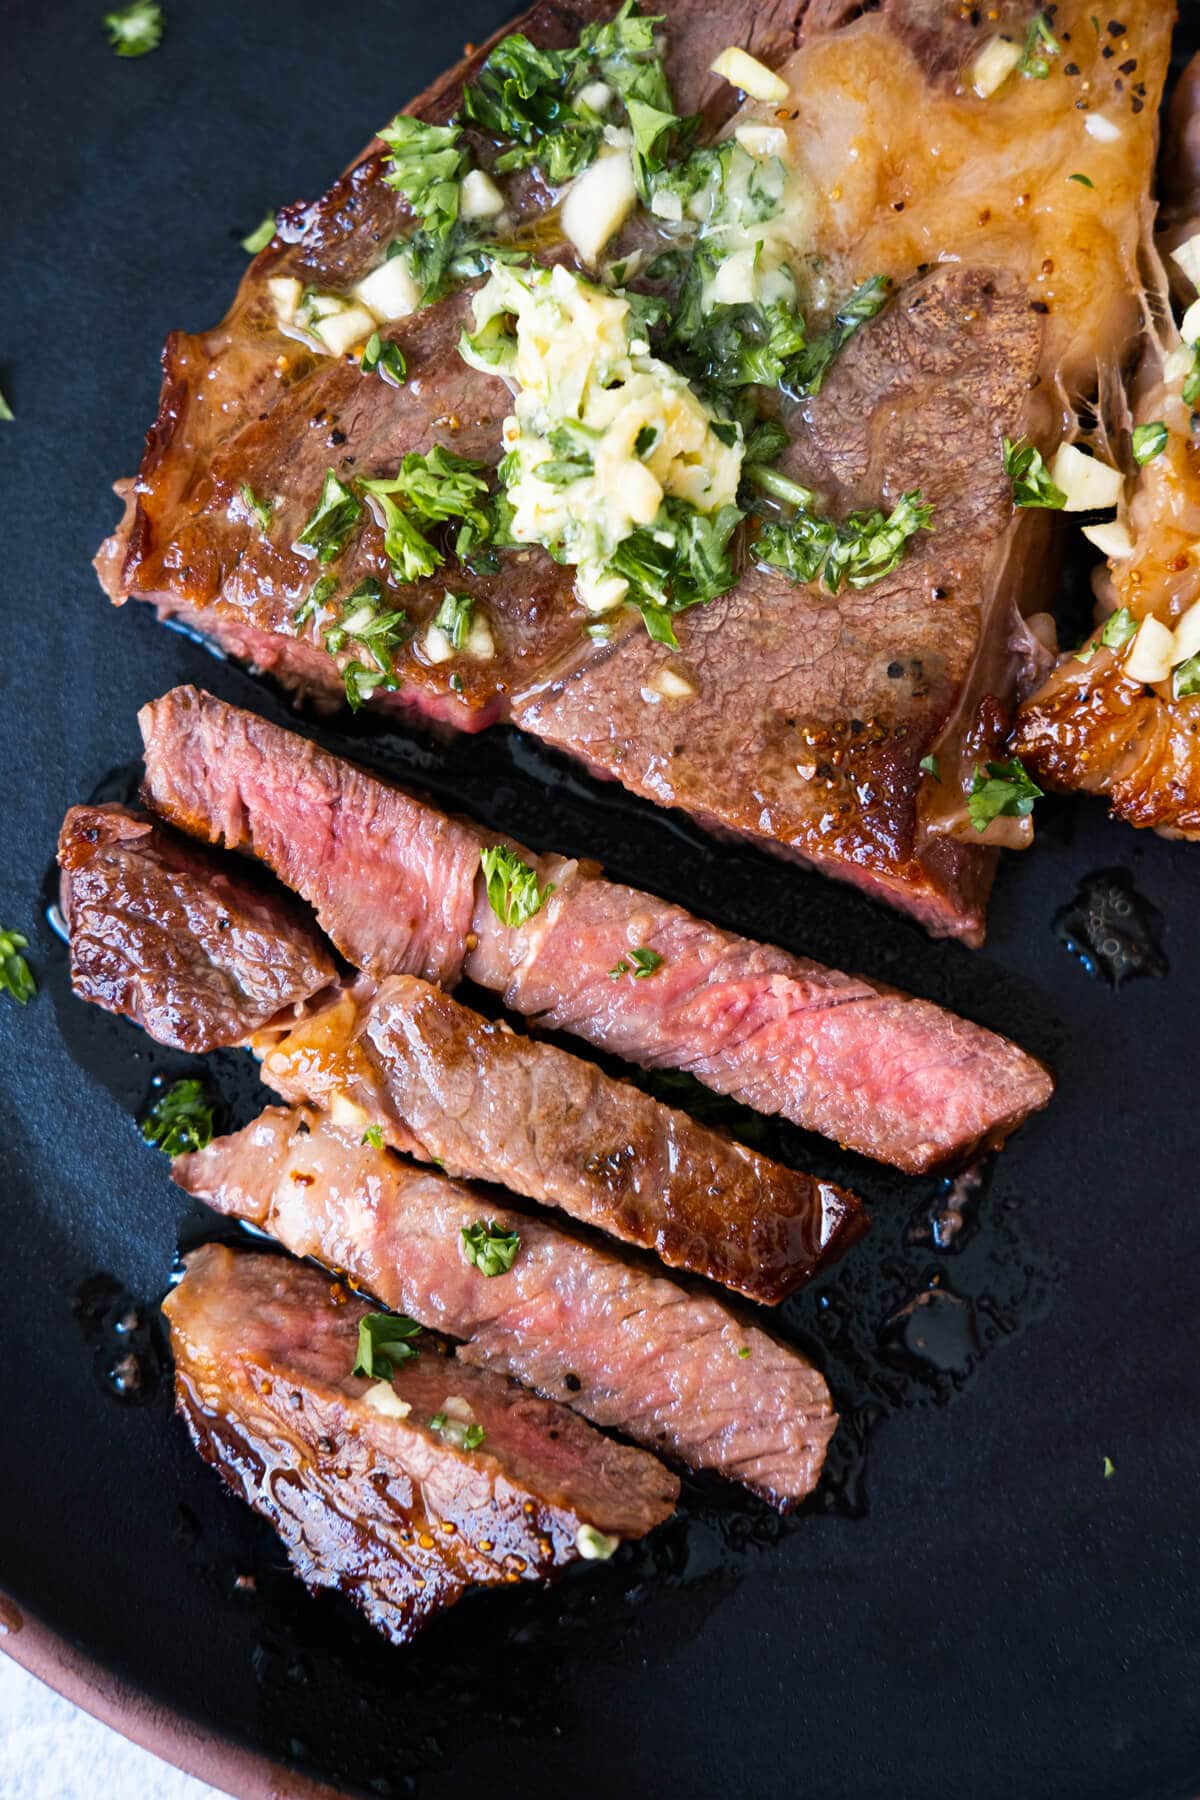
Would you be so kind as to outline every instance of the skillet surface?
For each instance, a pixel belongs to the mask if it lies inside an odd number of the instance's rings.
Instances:
[[[173,1421],[157,1302],[178,1249],[206,1230],[134,1127],[156,1073],[188,1067],[71,998],[44,888],[59,819],[70,802],[127,785],[140,703],[185,678],[283,719],[277,695],[131,605],[118,614],[100,596],[87,562],[115,515],[107,483],[131,469],[157,394],[156,350],[169,327],[215,322],[245,262],[237,242],[275,202],[318,192],[379,121],[501,18],[499,0],[470,0],[440,11],[368,0],[337,21],[310,0],[169,0],[165,44],[145,61],[120,62],[106,49],[95,2],[6,7],[4,211],[9,251],[0,377],[18,420],[0,429],[4,634],[0,737],[9,798],[0,871],[0,921],[28,933],[41,992],[24,1012],[0,1000],[0,1212],[5,1301],[0,1311],[0,1589],[105,1669],[213,1732],[356,1793],[612,1795],[631,1783],[661,1795],[944,1796],[1180,1800],[1200,1783],[1200,1354],[1194,1272],[1200,1249],[1195,1053],[1200,967],[1193,942],[1200,850],[1134,835],[1091,804],[1040,806],[1038,849],[1001,871],[986,952],[940,946],[844,889],[712,842],[504,732],[446,746],[369,726],[321,735],[540,845],[584,854],[727,923],[930,995],[1014,1035],[1056,1065],[1061,1092],[971,1192],[891,1176],[794,1132],[769,1130],[760,1142],[860,1188],[876,1213],[875,1233],[839,1270],[783,1309],[780,1325],[827,1367],[845,1419],[837,1454],[810,1511],[786,1523],[730,1491],[689,1482],[682,1516],[647,1544],[546,1594],[470,1599],[404,1651],[387,1649],[339,1599],[307,1600],[268,1531],[226,1498]],[[249,1059],[226,1054],[216,1072],[231,1119],[254,1104]],[[1062,938],[1091,930],[1124,985],[1088,973]],[[1093,916],[1053,924],[1082,887]]]

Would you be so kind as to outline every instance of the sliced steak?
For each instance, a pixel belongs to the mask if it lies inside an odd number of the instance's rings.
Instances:
[[[297,1027],[264,1055],[263,1078],[286,1099],[346,1110],[394,1146],[439,1164],[448,1174],[495,1182],[657,1254],[667,1264],[705,1275],[768,1305],[776,1303],[844,1249],[866,1226],[857,1198],[834,1186],[779,1165],[572,1055],[483,1018],[439,990],[411,977],[392,977],[358,1006],[351,995]]]
[[[325,1118],[306,1110],[269,1109],[244,1130],[176,1160],[172,1170],[179,1184],[223,1212],[267,1230],[295,1254],[319,1259],[395,1309],[462,1341],[456,1358],[507,1375],[692,1468],[711,1468],[757,1491],[782,1510],[805,1497],[817,1480],[837,1420],[824,1379],[799,1353],[740,1320],[708,1294],[695,1294],[539,1220],[496,1208],[488,1199],[441,1175],[420,1171],[341,1132]],[[461,1232],[482,1220],[521,1239],[510,1270],[487,1277],[461,1254]]]
[[[662,900],[603,879],[594,867],[551,857],[529,858],[554,891],[527,925],[509,930],[493,914],[479,870],[480,846],[490,838],[294,735],[194,689],[180,687],[142,710],[147,796],[157,810],[200,838],[253,852],[308,901],[342,954],[377,976],[404,972],[450,986],[463,975],[503,995],[509,1007],[642,1066],[686,1069],[711,1087],[906,1170],[919,1171],[996,1144],[1051,1097],[1052,1081],[1043,1066],[1002,1038],[927,1003],[723,931]],[[651,979],[610,979],[613,968],[641,947],[663,958]]]
[[[588,1531],[615,1540],[642,1536],[673,1511],[679,1484],[654,1457],[604,1438],[575,1414],[492,1374],[446,1356],[427,1339],[385,1384],[354,1375],[360,1322],[369,1309],[319,1272],[281,1259],[208,1246],[189,1256],[184,1278],[165,1300],[175,1361],[177,1406],[201,1455],[280,1533],[296,1571],[311,1589],[327,1586],[346,1592],[393,1642],[405,1641],[437,1608],[454,1602],[468,1586],[544,1580],[589,1549]],[[484,1434],[475,1449],[464,1448],[437,1418],[471,1421]]]
[[[58,843],[61,906],[70,936],[72,986],[79,997],[135,1019],[157,1042],[195,1054],[241,1041],[333,982],[336,971],[327,946],[294,903],[249,881],[242,873],[152,818],[112,805],[73,807],[65,817]]]

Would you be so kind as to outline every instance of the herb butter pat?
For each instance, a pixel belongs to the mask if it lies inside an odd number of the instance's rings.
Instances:
[[[561,267],[548,270],[498,264],[474,302],[475,334],[463,340],[462,353],[469,364],[504,376],[516,390],[513,413],[504,422],[502,475],[513,512],[510,534],[520,543],[542,543],[559,561],[575,565],[577,594],[589,611],[605,612],[626,600],[630,581],[610,565],[621,544],[640,528],[655,528],[665,501],[676,500],[706,516],[734,504],[744,455],[740,431],[726,426],[724,438],[713,431],[714,417],[678,371],[649,354],[642,338],[632,340],[630,304],[618,295],[602,292]]]

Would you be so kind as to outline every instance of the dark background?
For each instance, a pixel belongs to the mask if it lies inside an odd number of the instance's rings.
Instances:
[[[471,1598],[403,1651],[378,1642],[340,1600],[307,1601],[268,1533],[224,1496],[173,1422],[155,1302],[197,1221],[134,1126],[157,1072],[187,1066],[69,997],[63,952],[45,919],[46,877],[62,811],[136,756],[138,705],[184,678],[283,717],[274,694],[132,606],[111,610],[87,564],[117,514],[108,483],[133,469],[157,396],[157,349],[168,328],[214,323],[245,264],[238,242],[273,204],[318,194],[379,121],[504,15],[503,0],[446,7],[170,0],[161,50],[123,63],[105,47],[98,1],[6,3],[0,76],[0,185],[5,246],[0,381],[18,418],[0,429],[4,819],[0,922],[26,931],[41,992],[24,1011],[0,998],[0,1421],[0,1587],[103,1664],[218,1731],[364,1792],[713,1795],[1095,1797],[1182,1800],[1200,1785],[1200,1414],[1197,1312],[1196,906],[1200,849],[1135,835],[1090,803],[1041,805],[1037,849],[1002,869],[986,952],[939,946],[850,893],[752,855],[717,852],[695,830],[570,773],[555,757],[503,734],[445,748],[363,724],[353,748],[541,845],[587,853],[728,923],[932,995],[1016,1036],[1056,1065],[1060,1095],[986,1175],[948,1249],[929,1220],[946,1199],[937,1182],[905,1182],[790,1132],[769,1132],[768,1147],[857,1184],[877,1214],[873,1238],[778,1320],[827,1367],[845,1417],[838,1453],[811,1508],[787,1523],[715,1484],[688,1483],[684,1514],[645,1545],[542,1594]],[[1157,934],[1170,969],[1112,988],[1073,957],[1052,924],[1087,876],[1118,865],[1143,898],[1117,921],[1137,963]],[[227,1054],[216,1071],[232,1117],[250,1104],[249,1060]],[[110,1371],[132,1349],[141,1384],[122,1398]]]

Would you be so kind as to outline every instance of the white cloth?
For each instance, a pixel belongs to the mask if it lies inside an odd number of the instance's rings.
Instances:
[[[216,1800],[216,1789],[177,1771],[54,1693],[8,1657],[0,1653],[0,1800],[97,1800],[97,1796],[136,1796],[140,1800]]]

